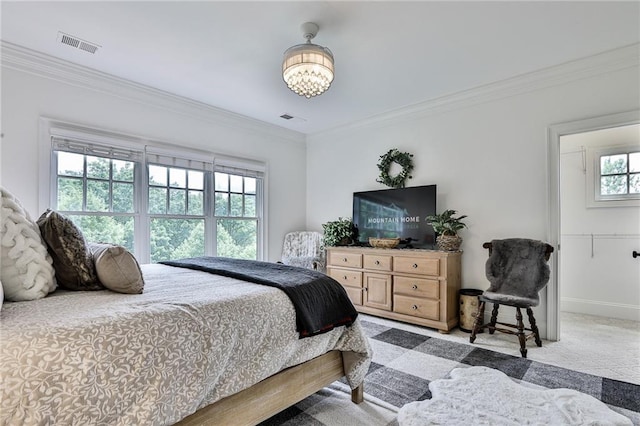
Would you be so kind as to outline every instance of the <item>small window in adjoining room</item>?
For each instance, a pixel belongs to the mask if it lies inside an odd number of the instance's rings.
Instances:
[[[587,165],[586,169],[587,181],[587,207],[615,207],[640,205],[640,147],[636,145],[630,146],[617,146],[598,149],[587,149]]]
[[[600,197],[617,196],[615,197],[634,194],[640,194],[640,151],[617,154],[600,156],[600,184],[599,193]]]

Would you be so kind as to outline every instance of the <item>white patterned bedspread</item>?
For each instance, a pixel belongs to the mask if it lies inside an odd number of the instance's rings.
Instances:
[[[5,303],[0,313],[0,425],[54,424],[59,425],[155,425],[175,423],[200,408],[250,386],[283,369],[316,357],[332,349],[345,351],[345,370],[352,388],[362,383],[370,361],[371,349],[359,323],[310,338],[300,339],[295,329],[295,314],[293,306],[285,294],[277,289],[192,270],[155,264],[142,266],[145,283],[144,293],[139,295],[119,294],[108,291],[88,292],[67,292],[59,290],[44,299],[25,302]]]

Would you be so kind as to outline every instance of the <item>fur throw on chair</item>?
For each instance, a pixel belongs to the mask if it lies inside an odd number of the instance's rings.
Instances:
[[[489,288],[483,295],[486,299],[492,299],[515,306],[526,307],[538,306],[539,302],[539,292],[547,285],[550,275],[550,271],[546,257],[548,244],[540,241],[518,238],[495,240],[491,241],[492,247],[490,256],[486,263],[486,276],[491,284]]]
[[[310,269],[316,269],[324,273],[324,251],[322,245],[322,233],[311,231],[296,231],[285,234],[282,256],[282,263],[287,265],[300,267]]]

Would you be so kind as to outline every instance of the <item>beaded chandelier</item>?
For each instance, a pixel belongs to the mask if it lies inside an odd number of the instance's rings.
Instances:
[[[319,29],[318,25],[314,23],[308,22],[301,26],[306,43],[293,46],[285,51],[282,68],[283,72],[283,78],[288,87],[297,94],[309,98],[322,94],[330,87],[334,77],[334,60],[332,52],[327,48],[311,43],[311,39],[315,37]]]

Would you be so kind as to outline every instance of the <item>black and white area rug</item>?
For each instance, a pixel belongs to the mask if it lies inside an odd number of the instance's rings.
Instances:
[[[362,319],[362,324],[369,338],[375,355],[364,384],[365,400],[362,404],[353,404],[350,400],[350,391],[346,383],[337,382],[262,423],[262,426],[287,425],[339,426],[344,425],[390,426],[397,425],[397,412],[405,404],[432,398],[428,386],[431,381],[449,377],[449,372],[454,369],[481,366],[497,369],[523,385],[552,389],[561,388],[573,389],[594,397],[603,402],[613,410],[628,417],[636,425],[640,425],[640,385],[596,376],[484,349],[478,345],[466,345],[383,325]]]

